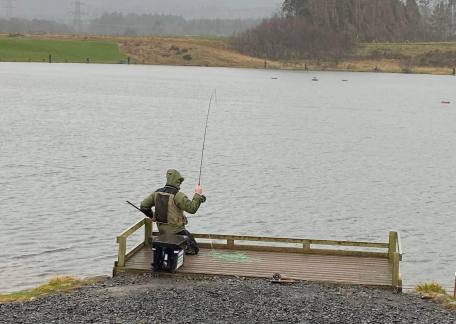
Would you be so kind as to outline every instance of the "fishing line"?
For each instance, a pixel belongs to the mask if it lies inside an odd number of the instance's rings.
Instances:
[[[236,252],[222,253],[215,251],[213,240],[210,234],[208,235],[210,242],[211,250],[210,255],[215,258],[225,261],[245,262],[250,258],[241,252]],[[207,112],[205,126],[201,156],[199,175],[198,185],[201,185],[201,180],[202,170],[204,155],[206,138],[207,134],[208,122],[212,105],[212,102],[214,102],[214,106],[217,106],[217,93],[215,88],[211,95]]]
[[[202,167],[203,163],[204,155],[206,138],[207,134],[208,123],[211,107],[212,102],[215,96],[216,99],[216,90],[215,88],[211,95],[207,112],[205,125],[205,129],[203,138],[203,142],[201,154],[201,159],[200,163],[199,176],[198,185],[202,185],[201,184]],[[211,248],[211,253],[218,253],[214,251],[213,242],[212,238],[211,237],[209,233],[209,237]],[[214,99],[214,104],[216,103]]]
[[[208,123],[211,107],[212,102],[214,98],[214,95],[216,98],[216,90],[215,88],[213,92],[211,95],[208,108],[206,119],[204,135],[203,140],[203,142],[201,154],[201,159],[200,163],[199,176],[198,185],[202,184],[201,183],[201,178],[203,161],[205,148],[206,137],[207,133]]]
[[[211,104],[213,96],[216,98],[216,89],[214,89],[214,91],[211,96],[211,99],[210,99],[208,111],[206,119],[206,124],[203,142],[203,146],[202,151],[200,169],[199,180],[198,184],[200,184],[202,168],[203,158],[204,151],[205,147],[205,143],[207,131],[208,121],[210,112]],[[211,246],[211,251],[214,252],[213,241],[209,233],[209,237]],[[214,101],[214,104],[216,104],[216,101]]]

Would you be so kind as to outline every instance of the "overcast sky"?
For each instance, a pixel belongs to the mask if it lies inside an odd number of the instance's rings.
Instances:
[[[257,18],[268,17],[278,11],[283,0],[81,0],[82,8],[85,18],[93,18],[99,16],[105,12],[113,12],[115,11],[127,13],[132,12],[141,14],[146,13],[171,14],[183,16],[187,18]],[[74,10],[74,0],[0,0],[0,17],[4,17],[6,12],[5,8],[8,1],[12,2],[14,7],[11,11],[13,17],[35,18],[42,19],[50,19],[62,21],[71,20],[72,14]]]

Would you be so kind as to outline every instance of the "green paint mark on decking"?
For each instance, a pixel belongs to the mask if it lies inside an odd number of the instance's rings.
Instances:
[[[245,254],[241,252],[222,252],[210,251],[210,256],[215,259],[232,262],[246,262],[250,260],[250,257]]]

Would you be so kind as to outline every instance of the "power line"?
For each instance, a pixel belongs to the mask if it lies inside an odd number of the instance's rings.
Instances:
[[[450,30],[451,28],[451,33],[454,35],[456,32],[456,0],[449,0],[450,11],[451,19],[451,25]]]
[[[82,27],[83,21],[82,23],[82,18],[84,14],[82,8],[84,5],[85,4],[81,1],[78,0],[73,2],[73,10],[71,13],[73,16],[73,25],[77,33],[79,33],[82,31]]]
[[[15,8],[14,4],[15,0],[3,0],[3,7],[5,10],[5,18],[8,19],[12,18],[13,14],[13,9]]]
[[[360,1],[362,0],[355,0],[355,10],[356,28],[356,37],[358,41],[359,39],[360,30],[361,24],[361,5]]]

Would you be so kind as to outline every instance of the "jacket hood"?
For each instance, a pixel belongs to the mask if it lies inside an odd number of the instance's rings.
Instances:
[[[176,189],[180,189],[180,186],[184,179],[180,173],[177,170],[171,169],[169,171],[168,169],[166,176],[167,180],[166,185],[168,185],[178,188]]]

